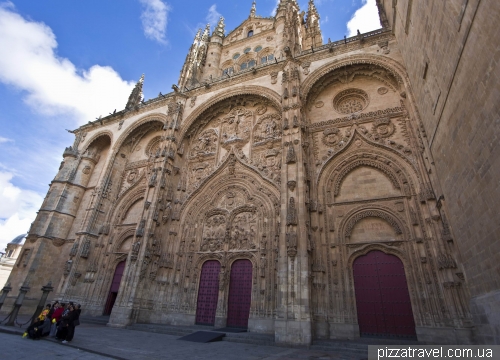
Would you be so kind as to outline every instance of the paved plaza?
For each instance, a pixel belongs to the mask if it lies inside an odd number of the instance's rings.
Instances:
[[[303,348],[290,348],[237,343],[225,341],[215,342],[207,344],[179,341],[177,336],[122,329],[116,329],[98,325],[88,324],[83,324],[77,328],[75,338],[72,343],[65,345],[55,341],[46,339],[38,341],[21,338],[22,329],[0,326],[1,358],[6,360],[17,359],[32,359],[34,355],[38,358],[49,359],[111,359],[131,359],[136,360],[171,359],[180,360],[184,359],[195,360],[201,359],[248,360],[285,360],[289,359],[306,360],[326,360],[335,359],[358,360],[365,358],[361,356],[354,356],[341,351],[335,352],[311,350]]]

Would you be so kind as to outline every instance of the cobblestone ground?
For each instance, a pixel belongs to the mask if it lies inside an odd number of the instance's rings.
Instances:
[[[280,347],[251,345],[224,341],[205,344],[181,341],[175,336],[112,328],[97,325],[83,324],[77,328],[74,340],[67,346],[51,340],[34,341],[29,339],[22,339],[20,335],[13,335],[0,333],[1,359],[31,359],[35,358],[50,359],[107,359],[154,360],[158,359],[187,360],[222,360],[286,360],[290,359],[299,360],[329,360],[334,359],[357,360],[361,357],[353,357],[345,354],[303,349],[293,349]],[[0,331],[9,329],[5,327],[0,327]],[[85,351],[91,351],[98,354],[93,354]]]

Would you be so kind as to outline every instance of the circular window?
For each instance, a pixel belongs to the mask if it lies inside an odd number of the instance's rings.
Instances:
[[[258,46],[253,50],[256,52],[260,52],[262,50],[262,46]]]
[[[241,56],[239,55],[241,54],[237,53],[233,55],[233,59],[235,60],[239,58]]]
[[[244,51],[245,54],[249,53],[251,50],[251,48],[246,48]]]
[[[369,100],[367,93],[362,90],[358,89],[348,89],[341,92],[334,97],[333,103],[334,109],[338,112],[342,114],[351,114],[359,112],[363,110],[368,106]]]

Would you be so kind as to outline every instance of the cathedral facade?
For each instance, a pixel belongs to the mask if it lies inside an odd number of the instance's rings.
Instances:
[[[12,304],[21,284],[32,288],[21,310],[31,313],[38,301],[35,291],[50,280],[55,288],[52,298],[81,302],[86,316],[110,315],[109,326],[124,327],[134,323],[247,327],[251,332],[272,333],[278,343],[310,344],[313,339],[353,339],[365,335],[395,336],[433,343],[468,343],[472,340],[470,297],[459,250],[455,245],[440,187],[425,163],[432,156],[399,47],[382,5],[378,2],[382,29],[335,42],[323,40],[319,24],[320,16],[312,0],[304,13],[295,0],[281,0],[274,17],[266,18],[256,15],[255,3],[248,18],[235,30],[227,32],[222,18],[212,33],[210,26],[196,35],[173,92],[144,102],[142,95],[144,77],[136,84],[125,109],[74,130],[75,142],[63,152],[64,159],[32,227],[10,280],[14,290],[9,298]]]

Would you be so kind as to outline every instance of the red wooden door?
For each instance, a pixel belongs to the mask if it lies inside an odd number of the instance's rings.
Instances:
[[[354,260],[353,269],[354,279],[359,326],[361,336],[416,337],[415,326],[404,266],[398,257],[386,254],[380,251],[373,251]]]
[[[252,278],[252,263],[248,260],[238,260],[233,263],[231,270],[228,304],[228,312],[227,327],[247,328],[250,310],[251,302]]]
[[[125,269],[126,261],[122,261],[117,265],[112,282],[105,309],[104,315],[110,315],[111,313],[118,294],[121,282],[122,277]]]
[[[217,261],[213,260],[211,261],[206,261],[203,265],[200,278],[196,317],[196,324],[205,325],[214,325],[218,300],[219,286],[219,276],[221,264]]]

